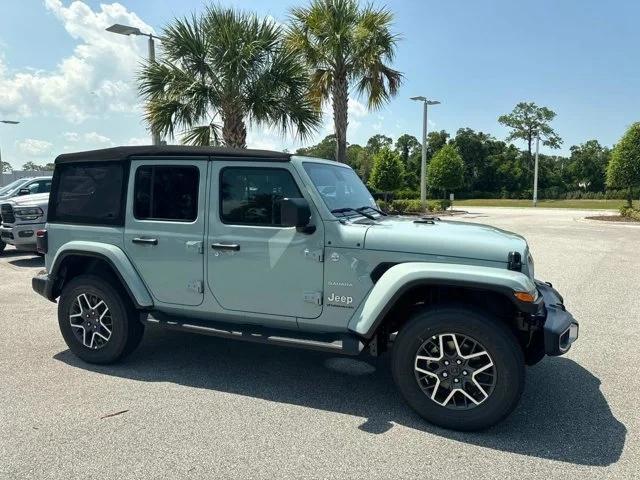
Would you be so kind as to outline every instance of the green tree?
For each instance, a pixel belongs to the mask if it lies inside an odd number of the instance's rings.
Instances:
[[[13,169],[10,163],[3,161],[2,160],[0,164],[1,166],[1,173],[10,173],[14,170]]]
[[[443,192],[443,196],[446,196],[447,191],[455,191],[462,187],[464,178],[464,163],[456,147],[452,143],[442,147],[434,156],[429,164],[428,173],[428,181],[431,188],[435,190],[439,190]]]
[[[336,142],[334,134],[330,134],[320,141],[318,144],[297,149],[296,154],[324,159],[335,160],[335,146]]]
[[[405,169],[404,183],[406,188],[414,190],[418,187],[422,150],[422,146],[415,136],[407,134],[402,134],[397,140],[395,144],[395,150],[400,156],[403,162]]]
[[[39,171],[43,168],[41,166],[37,164],[32,161],[30,161],[23,164],[22,169],[24,171]]]
[[[366,147],[371,154],[375,155],[384,148],[390,148],[393,143],[392,138],[382,134],[377,134],[369,138],[367,142]]]
[[[570,148],[571,154],[567,167],[567,175],[571,182],[573,188],[583,188],[589,191],[603,191],[605,186],[606,170],[610,157],[610,152],[608,148],[601,146],[597,140],[590,140],[580,145],[576,146],[575,145]]]
[[[366,184],[370,181],[369,180],[373,166],[373,154],[366,148],[362,148],[358,153],[357,157],[358,173],[363,182]]]
[[[477,190],[484,190],[482,183],[490,173],[486,172],[490,167],[489,156],[492,152],[492,137],[482,132],[477,132],[469,128],[462,128],[457,131],[454,142],[463,160],[465,167],[465,188],[470,191]]]
[[[607,186],[616,188],[627,189],[628,193],[627,198],[628,206],[632,207],[632,189],[637,186],[640,186],[640,122],[636,122],[630,126],[619,142],[613,149],[608,167],[606,180]]]
[[[253,15],[217,6],[206,8],[204,14],[172,21],[162,32],[164,58],[156,62],[145,63],[139,75],[139,90],[145,101],[145,117],[152,131],[173,137],[176,129],[184,131],[183,142],[200,145],[217,144],[221,141],[225,146],[246,148],[246,123],[278,127],[283,133],[294,131],[303,139],[316,129],[320,122],[319,111],[310,100],[309,93],[308,72],[299,55],[283,45],[283,31],[273,20],[260,19]]]
[[[373,160],[373,168],[369,180],[369,184],[372,188],[385,193],[386,200],[386,193],[398,189],[402,186],[404,173],[404,167],[400,156],[388,147],[383,147],[379,152],[374,155]]]
[[[537,134],[539,133],[542,144],[551,148],[559,148],[562,143],[562,140],[549,124],[556,116],[555,112],[546,107],[539,107],[533,102],[519,102],[510,114],[501,115],[498,119],[498,122],[511,129],[506,141],[511,141],[520,139],[525,141],[527,145],[528,158],[531,163],[532,159],[532,146]]]
[[[377,109],[396,94],[402,79],[401,73],[390,67],[388,63],[393,61],[398,37],[390,29],[394,14],[384,8],[378,9],[370,5],[360,7],[357,0],[312,0],[308,7],[298,7],[291,10],[291,22],[288,33],[288,42],[296,51],[301,53],[312,70],[311,79],[311,95],[317,106],[332,101],[334,125],[337,140],[336,151],[336,160],[346,162],[348,111],[348,95],[350,84],[354,83],[358,93],[365,96],[370,109]]]
[[[346,163],[350,166],[356,171],[359,169],[359,165],[358,158],[359,154],[363,149],[363,147],[357,144],[348,144],[347,150]],[[334,151],[335,154],[335,148]]]
[[[446,131],[442,130],[440,131],[433,131],[428,133],[427,138],[427,164],[440,149],[446,145],[448,140],[450,136]]]

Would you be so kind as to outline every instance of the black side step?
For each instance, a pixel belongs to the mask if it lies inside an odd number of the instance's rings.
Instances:
[[[143,323],[151,325],[158,325],[164,328],[219,337],[281,346],[301,348],[347,355],[359,355],[365,347],[362,341],[354,335],[344,334],[317,334],[280,329],[271,329],[255,325],[241,324],[204,320],[178,318],[154,312],[152,317],[140,318]]]

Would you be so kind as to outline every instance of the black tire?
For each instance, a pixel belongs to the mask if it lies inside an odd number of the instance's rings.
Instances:
[[[91,274],[85,274],[74,278],[64,286],[58,304],[58,322],[63,337],[70,350],[77,356],[88,363],[101,364],[107,364],[117,362],[132,352],[140,344],[144,331],[144,326],[139,320],[139,316],[128,297],[119,286],[114,286],[112,282]],[[89,348],[75,333],[83,330],[74,329],[71,324],[70,317],[76,298],[83,293],[96,296],[104,301],[110,312],[111,328],[110,336],[106,342],[98,348]]]
[[[7,244],[4,241],[0,240],[0,255],[2,255],[5,249]]]
[[[505,324],[483,313],[467,308],[455,305],[422,309],[416,313],[399,332],[393,345],[392,358],[392,371],[395,382],[409,405],[426,420],[434,424],[445,428],[464,431],[471,431],[487,428],[501,421],[515,408],[520,398],[524,387],[525,373],[524,355],[514,335]],[[470,404],[472,408],[458,410],[445,407],[430,398],[420,385],[414,369],[418,352],[423,344],[434,337],[446,333],[463,335],[479,342],[490,356],[494,367],[494,382],[491,393],[477,405]]]

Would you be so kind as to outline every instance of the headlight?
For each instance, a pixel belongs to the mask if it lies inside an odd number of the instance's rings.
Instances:
[[[42,209],[38,207],[27,207],[23,208],[15,208],[14,211],[15,216],[23,220],[34,220],[38,218],[43,215]]]

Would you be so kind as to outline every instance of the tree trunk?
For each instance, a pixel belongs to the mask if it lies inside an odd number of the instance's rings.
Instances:
[[[632,208],[632,188],[630,185],[628,189],[627,200],[627,206],[630,208]]]
[[[332,89],[333,110],[334,118],[334,124],[336,139],[336,156],[335,160],[342,163],[346,163],[346,135],[348,123],[348,84],[346,75],[342,74],[335,77]]]
[[[222,137],[225,146],[235,148],[246,149],[246,128],[241,110],[235,109],[228,109],[222,113],[223,124],[222,129]]]

